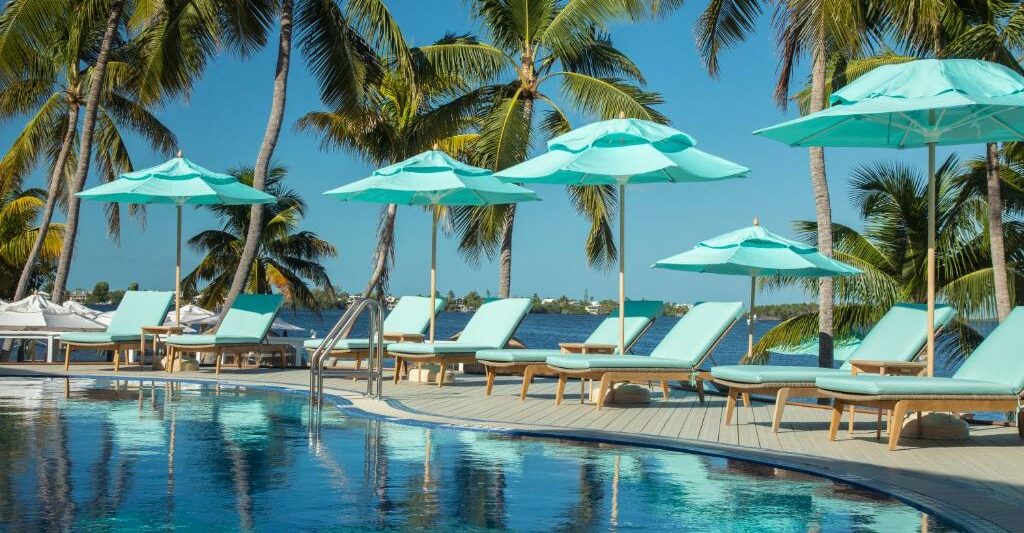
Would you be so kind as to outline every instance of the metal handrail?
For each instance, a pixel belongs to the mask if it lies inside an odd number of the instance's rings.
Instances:
[[[323,339],[310,358],[310,397],[311,407],[320,408],[323,402],[323,381],[327,370],[324,366],[334,345],[340,340],[347,337],[359,316],[368,309],[370,314],[368,331],[367,366],[366,370],[346,369],[331,369],[332,374],[367,378],[367,388],[366,395],[380,399],[382,392],[384,348],[383,335],[383,308],[377,300],[366,298],[360,298],[350,306]]]

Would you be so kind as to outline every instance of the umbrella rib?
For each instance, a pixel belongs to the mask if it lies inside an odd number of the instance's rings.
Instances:
[[[824,134],[831,130],[839,127],[850,121],[855,117],[850,116],[832,125],[812,133],[800,139],[795,143],[790,146],[803,146],[805,142]]]
[[[997,116],[997,114],[994,114],[987,118],[989,118],[1005,127],[1005,128],[1009,130],[1019,137],[1024,138],[1024,133],[1021,132],[1007,123],[1002,119]]]

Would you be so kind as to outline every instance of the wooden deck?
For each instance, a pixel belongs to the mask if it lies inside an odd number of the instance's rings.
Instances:
[[[855,482],[866,483],[948,515],[956,515],[960,524],[975,531],[994,530],[1024,531],[1024,443],[1014,427],[972,425],[969,441],[953,442],[927,441],[904,437],[898,450],[889,453],[884,442],[875,439],[874,415],[861,414],[852,436],[847,433],[845,422],[838,442],[829,442],[826,437],[828,409],[789,405],[780,433],[770,431],[770,403],[755,401],[751,408],[737,408],[736,425],[722,426],[725,397],[710,395],[702,405],[691,391],[674,390],[666,402],[655,389],[651,404],[629,407],[607,406],[599,412],[592,404],[579,404],[579,385],[570,383],[564,405],[554,405],[554,380],[538,378],[526,402],[518,400],[519,378],[498,377],[492,397],[485,397],[482,377],[459,374],[456,383],[444,387],[404,382],[396,386],[385,380],[384,402],[361,397],[366,383],[339,378],[328,378],[325,387],[332,393],[349,400],[359,408],[373,414],[447,424],[517,430],[547,435],[591,438],[702,451],[762,461],[828,474]],[[308,369],[234,369],[225,371],[218,381],[226,383],[272,385],[305,389],[308,383]],[[0,365],[0,375],[21,374],[64,375],[61,365]],[[72,365],[70,375],[115,378],[111,365]],[[168,378],[168,373],[132,370],[123,370],[115,377],[131,379]],[[205,371],[172,374],[176,379],[215,380],[213,373]]]

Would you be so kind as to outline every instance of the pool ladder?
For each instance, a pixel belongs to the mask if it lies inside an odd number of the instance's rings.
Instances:
[[[382,391],[384,350],[383,335],[383,310],[381,304],[376,300],[368,298],[360,298],[350,305],[313,353],[310,360],[310,378],[309,385],[311,407],[318,409],[323,405],[323,383],[326,372],[336,376],[363,377],[367,379],[366,395],[380,399]],[[324,368],[330,357],[331,348],[340,340],[347,337],[359,317],[368,310],[369,318],[367,357],[367,365],[365,369],[348,369]]]

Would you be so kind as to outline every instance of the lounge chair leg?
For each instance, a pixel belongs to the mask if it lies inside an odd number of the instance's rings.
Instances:
[[[585,384],[586,386],[586,380],[581,378],[580,383],[580,404],[584,404],[585,403],[586,393]]]
[[[832,412],[828,436],[830,441],[835,441],[841,421],[843,412],[845,406],[840,400],[836,399],[834,402]]]
[[[360,370],[361,368],[362,359],[358,357],[356,358],[355,359],[355,368],[356,370]]]
[[[114,355],[114,369],[115,373],[119,371],[120,354],[120,350],[116,349],[115,349],[113,353]]]
[[[697,378],[695,382],[695,386],[699,401],[702,405],[705,401],[705,393],[703,383],[703,379]]]
[[[661,386],[663,394],[663,401],[667,401],[670,397],[670,391],[669,384],[667,380],[661,380]]]
[[[605,402],[606,394],[609,394],[610,390],[613,386],[611,379],[610,373],[604,373],[600,381],[599,392],[597,403],[597,409],[601,410]]]
[[[523,381],[521,388],[520,400],[524,401],[527,395],[529,387],[532,383],[534,369],[532,365],[528,365],[524,370]]]
[[[65,356],[64,367],[65,371],[69,371],[70,359],[71,347],[68,343],[65,346]]]
[[[750,395],[747,391],[742,393],[743,406],[747,408],[750,408],[751,404]]]
[[[881,437],[882,419],[882,415],[883,411],[880,407],[878,410],[877,408],[876,423],[876,439],[880,439]]]
[[[771,428],[773,432],[777,433],[779,430],[784,411],[791,389],[787,387],[779,389],[777,393],[776,402],[772,420],[772,424]]]
[[[850,406],[849,409],[848,434],[853,436],[854,430],[855,406]]]
[[[166,349],[167,353],[166,357],[167,363],[167,368],[165,368],[166,373],[171,373],[173,368],[174,358],[176,354],[176,349],[172,347]]]
[[[916,438],[920,439],[922,436],[922,422],[921,424],[922,412],[917,410],[916,415],[917,424],[916,427]]]
[[[727,395],[726,412],[725,411],[724,425],[730,425],[731,421],[736,405],[737,396],[739,392],[732,388],[730,388]]]
[[[903,401],[898,401],[893,410],[893,420],[890,426],[888,450],[892,451],[897,448],[898,443],[908,409],[908,404]],[[920,422],[918,426],[920,428]]]
[[[494,382],[496,377],[496,372],[493,368],[487,367],[486,370],[486,396],[491,396]]]
[[[559,379],[556,391],[556,397],[555,399],[556,405],[560,405],[562,402],[567,379],[566,373],[559,373]]]
[[[403,366],[403,361],[401,357],[396,355],[395,357],[395,361],[394,376],[393,380],[394,384],[398,384],[400,380],[401,375]]]
[[[447,364],[441,363],[438,373],[437,380],[437,385],[439,388],[443,386],[445,376],[447,368]]]

